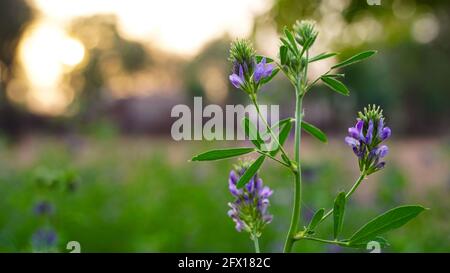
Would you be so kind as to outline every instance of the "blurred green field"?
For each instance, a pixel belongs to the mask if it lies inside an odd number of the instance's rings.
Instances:
[[[186,161],[194,154],[212,147],[225,146],[218,143],[192,142],[188,145],[164,140],[144,138],[120,138],[112,137],[108,139],[39,137],[34,136],[12,145],[1,145],[0,152],[0,252],[22,252],[31,251],[31,236],[36,229],[44,224],[42,219],[33,214],[33,206],[37,201],[45,199],[53,201],[57,210],[50,220],[58,234],[58,252],[68,252],[65,247],[68,241],[79,240],[82,252],[250,252],[254,249],[246,234],[237,233],[231,220],[226,216],[227,204],[231,199],[227,189],[227,176],[233,164],[232,160],[207,163],[191,163]],[[386,251],[393,252],[450,252],[450,202],[449,195],[450,189],[448,167],[450,152],[448,143],[436,140],[414,144],[414,151],[426,150],[427,154],[412,155],[407,153],[409,144],[393,140],[391,144],[392,150],[387,168],[364,183],[350,203],[345,220],[344,236],[348,236],[368,220],[384,210],[402,204],[420,203],[430,209],[401,229],[385,235],[391,245]],[[341,189],[348,189],[357,175],[355,158],[338,138],[326,146],[306,138],[304,158],[304,204],[303,219],[310,217],[313,209],[329,208],[336,193]],[[270,210],[274,216],[274,220],[266,229],[261,240],[262,251],[281,252],[290,216],[292,180],[288,172],[269,162],[263,169],[261,175],[265,182],[275,190]],[[47,190],[38,189],[35,180],[38,175],[47,172],[71,170],[78,175],[75,191]],[[332,248],[313,242],[301,242],[294,251],[330,252],[354,250]],[[332,234],[329,220],[318,232],[324,234]],[[419,161],[415,167],[414,159],[416,155]],[[427,170],[420,176],[420,169]]]

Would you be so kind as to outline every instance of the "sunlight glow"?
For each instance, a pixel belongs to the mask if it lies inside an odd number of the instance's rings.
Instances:
[[[27,84],[16,82],[8,92],[10,98],[29,107],[32,111],[49,115],[58,115],[63,113],[73,100],[75,91],[62,81],[64,74],[70,71],[85,59],[85,48],[79,41],[72,38],[65,31],[72,21],[80,17],[102,14],[111,14],[116,16],[121,34],[128,38],[135,39],[169,52],[188,57],[196,55],[206,43],[227,33],[233,36],[246,36],[251,34],[254,16],[266,11],[270,6],[270,0],[229,0],[225,1],[211,0],[150,0],[146,1],[136,0],[31,0],[39,14],[36,22],[28,28],[19,46],[19,58]],[[219,100],[226,95],[225,84],[221,84],[219,90],[214,90],[208,87],[210,91],[220,91],[215,99]],[[116,84],[112,90],[116,89],[122,85]]]
[[[427,14],[422,16],[414,22],[414,23],[411,30],[413,38],[418,42],[423,44],[428,43],[432,41],[438,36],[439,32],[439,23],[436,17],[432,14]]]
[[[149,42],[162,49],[178,54],[191,56],[197,53],[205,43],[228,32],[233,36],[246,36],[251,32],[253,17],[267,10],[270,5],[271,0],[229,0],[225,1],[213,0],[149,0],[145,1],[139,0],[130,0],[126,1],[116,0],[33,0],[37,8],[47,17],[64,24],[77,17],[98,14],[113,14],[117,16],[121,30],[125,36]]]
[[[69,36],[58,26],[50,23],[40,22],[30,27],[20,44],[19,49],[19,59],[23,66],[25,76],[28,81],[30,89],[26,97],[26,103],[36,112],[47,114],[59,114],[64,111],[73,98],[73,92],[61,85],[62,76],[65,70],[71,69],[83,60],[85,52],[83,45],[78,41]]]

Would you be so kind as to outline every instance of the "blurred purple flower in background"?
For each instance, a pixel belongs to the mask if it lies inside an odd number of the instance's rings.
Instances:
[[[48,216],[52,215],[54,211],[54,207],[50,202],[46,201],[40,201],[34,206],[33,211],[36,215],[41,216],[43,216],[48,215]]]
[[[33,248],[35,250],[47,250],[56,246],[57,239],[57,235],[55,231],[52,229],[45,229],[41,228],[43,229],[39,229],[33,234],[32,238],[32,242]]]

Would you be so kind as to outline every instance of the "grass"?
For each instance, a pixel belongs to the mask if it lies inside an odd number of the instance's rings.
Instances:
[[[57,251],[66,252],[65,246],[68,241],[75,240],[80,242],[82,252],[252,252],[253,248],[247,234],[235,232],[232,221],[226,216],[227,204],[231,199],[227,189],[227,179],[233,160],[204,163],[192,163],[186,162],[192,155],[210,148],[225,145],[199,142],[177,143],[161,139],[129,138],[113,138],[103,139],[87,138],[63,140],[52,137],[36,137],[13,145],[4,145],[0,150],[0,252],[24,252],[32,250],[30,240],[34,231],[41,226],[53,225],[59,234]],[[360,226],[386,209],[402,204],[421,203],[431,209],[401,229],[390,233],[385,236],[391,243],[390,252],[423,252],[450,251],[449,186],[434,180],[438,186],[418,192],[407,172],[393,156],[393,160],[384,171],[371,177],[351,201],[346,213],[343,237],[349,236]],[[313,211],[321,207],[329,208],[338,190],[348,188],[356,177],[353,155],[340,142],[330,143],[328,148],[307,139],[304,168],[305,192],[303,219],[310,217]],[[290,215],[290,201],[292,197],[292,179],[287,171],[271,162],[265,165],[261,175],[265,182],[275,190],[270,210],[275,217],[273,223],[267,226],[260,243],[263,251],[281,251]],[[77,175],[76,190],[70,191],[59,188],[49,189],[37,186],[36,178],[69,170]],[[50,200],[55,204],[56,212],[49,220],[34,215],[32,209],[36,202],[43,199]],[[332,252],[349,250],[330,247],[313,242],[303,242],[295,246],[294,251]],[[331,234],[331,220],[327,222],[318,232],[322,234]],[[444,151],[438,155],[448,161],[448,151],[437,144],[435,149]],[[322,159],[326,153],[327,159]]]

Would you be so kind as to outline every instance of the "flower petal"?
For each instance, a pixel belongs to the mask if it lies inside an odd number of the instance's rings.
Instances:
[[[351,127],[349,128],[348,129],[349,134],[352,138],[356,139],[359,139],[360,137],[360,133],[356,127]]]
[[[235,74],[231,74],[229,77],[229,79],[233,86],[237,88],[240,88],[243,83],[243,82],[239,76]]]
[[[377,153],[380,158],[381,158],[385,157],[388,153],[389,151],[388,146],[384,145],[382,145],[379,149],[378,147]]]
[[[391,136],[391,129],[389,127],[385,127],[385,129],[384,127],[380,135],[380,138],[382,141],[385,140]]]
[[[372,142],[373,136],[373,121],[371,120],[370,119],[369,124],[366,135],[365,141],[368,145],[369,144]]]
[[[360,144],[358,140],[352,137],[345,137],[345,141],[347,144],[348,145],[351,147],[358,147]]]

